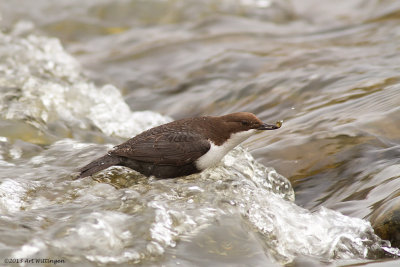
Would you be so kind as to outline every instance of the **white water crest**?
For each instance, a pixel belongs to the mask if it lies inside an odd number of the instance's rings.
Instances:
[[[171,120],[151,111],[132,112],[123,99],[118,89],[112,85],[96,86],[82,75],[82,70],[79,64],[75,59],[65,52],[58,39],[30,35],[23,37],[4,34],[0,32],[0,79],[0,84],[4,92],[0,100],[0,117],[9,120],[27,120],[37,128],[46,128],[53,123],[61,121],[69,127],[77,127],[83,129],[89,129],[94,126],[107,135],[114,135],[127,138],[137,134],[148,128]]]

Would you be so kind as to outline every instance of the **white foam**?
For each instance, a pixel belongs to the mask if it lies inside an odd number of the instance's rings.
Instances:
[[[0,185],[0,211],[4,214],[20,211],[19,210],[23,207],[24,203],[23,199],[25,194],[27,191],[24,186],[17,181],[10,179],[3,179]]]
[[[29,118],[36,127],[45,127],[50,123],[61,119],[71,126],[86,128],[90,127],[85,119],[86,118],[101,131],[108,135],[114,135],[129,138],[151,127],[171,121],[171,119],[151,111],[132,112],[117,88],[112,85],[96,86],[82,75],[82,70],[79,63],[64,50],[58,39],[42,37],[31,35],[26,39],[15,36],[8,36],[0,34],[0,41],[4,47],[2,51],[7,51],[7,53],[0,53],[3,59],[0,63],[0,73],[8,79],[0,78],[0,84],[10,87],[10,91],[14,96],[11,101],[5,102],[0,107],[0,115],[11,120],[23,120]]]

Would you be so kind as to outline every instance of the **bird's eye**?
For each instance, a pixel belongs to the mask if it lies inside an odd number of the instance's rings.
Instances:
[[[241,124],[244,126],[248,126],[251,124],[247,121],[241,121]]]

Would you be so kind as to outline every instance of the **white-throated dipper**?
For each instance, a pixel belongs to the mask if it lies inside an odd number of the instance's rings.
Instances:
[[[154,176],[158,178],[173,178],[198,173],[217,164],[230,150],[257,132],[264,130],[272,130],[280,128],[282,122],[278,122],[274,125],[262,123],[254,114],[246,112],[239,112],[217,117],[208,116],[202,117],[188,118],[175,121],[152,128],[115,147],[105,155],[97,159],[80,169],[80,175],[76,178],[82,178],[94,174],[111,166],[123,166],[128,167],[147,176]]]

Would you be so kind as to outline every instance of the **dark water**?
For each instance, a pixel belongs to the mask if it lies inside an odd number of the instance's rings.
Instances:
[[[400,3],[396,1],[269,1],[265,0],[183,1],[93,1],[89,0],[71,1],[8,1],[0,2],[0,197],[0,259],[64,259],[63,266],[139,265],[192,266],[277,266],[285,264],[303,266],[367,264],[380,267],[398,263],[392,254],[398,254],[400,151]],[[91,179],[71,180],[74,170],[124,140],[150,127],[178,118],[200,115],[219,115],[237,111],[250,111],[266,122],[284,121],[282,129],[252,138],[225,158],[220,165],[200,175],[172,180],[147,179],[125,169],[113,168]]]

